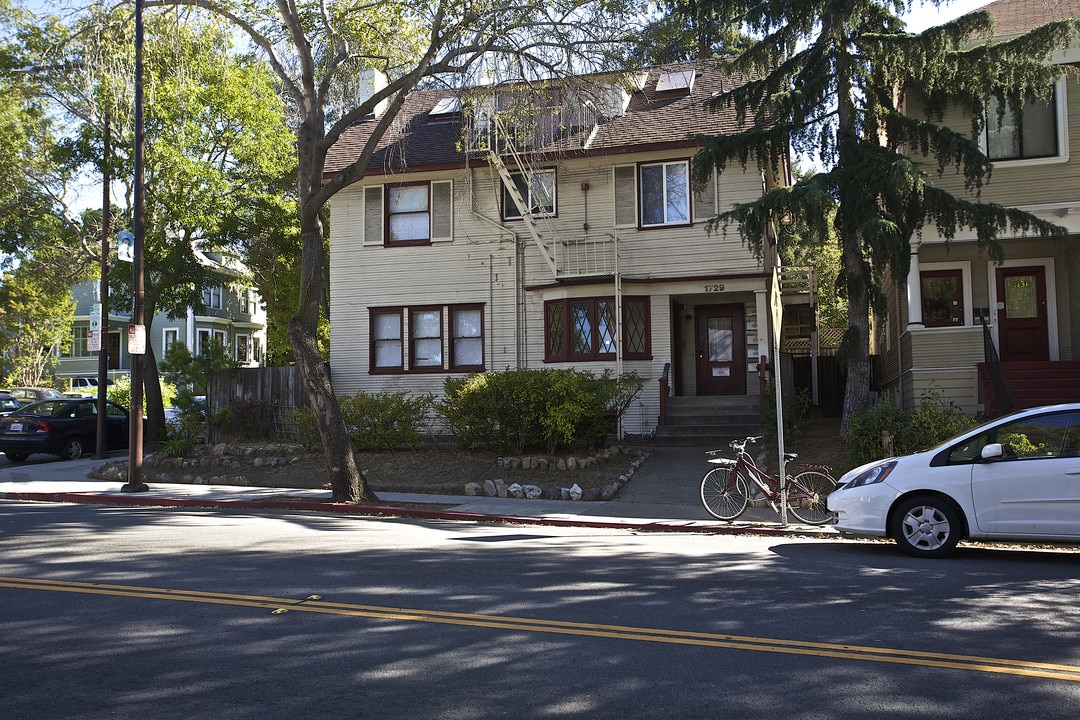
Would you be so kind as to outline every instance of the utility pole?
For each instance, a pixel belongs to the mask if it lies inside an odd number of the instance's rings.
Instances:
[[[103,459],[107,457],[107,410],[106,402],[108,375],[108,287],[109,243],[111,204],[110,196],[111,184],[111,134],[110,119],[107,114],[104,120],[103,147],[103,180],[102,223],[99,298],[100,315],[98,331],[99,340],[97,402],[97,434],[95,452],[95,459]]]
[[[128,334],[129,352],[132,361],[131,376],[131,404],[129,418],[129,449],[128,482],[121,488],[121,492],[145,492],[150,489],[143,481],[143,420],[144,378],[143,355],[145,351],[145,327],[143,323],[144,288],[144,105],[143,51],[144,29],[143,16],[144,0],[135,0],[135,44],[136,48],[135,71],[134,210],[133,286],[134,292],[132,318]]]

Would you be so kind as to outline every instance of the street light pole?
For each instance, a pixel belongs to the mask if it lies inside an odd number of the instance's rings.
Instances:
[[[128,482],[121,488],[122,492],[145,492],[150,489],[143,481],[143,387],[144,377],[143,356],[144,348],[138,346],[139,354],[132,352],[133,339],[145,340],[145,336],[139,334],[143,327],[144,281],[144,134],[143,49],[144,29],[143,18],[144,0],[135,0],[135,105],[134,192],[133,303],[132,324],[129,328],[129,354],[131,358],[131,403],[129,419],[129,449]]]

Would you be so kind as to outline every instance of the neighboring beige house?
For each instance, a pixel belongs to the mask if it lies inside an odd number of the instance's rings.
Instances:
[[[1020,208],[1067,228],[1072,233],[1066,244],[1014,236],[1004,240],[1005,262],[1000,266],[977,248],[973,231],[962,232],[947,246],[931,226],[913,247],[907,286],[891,296],[888,316],[877,323],[876,344],[880,387],[903,407],[915,407],[926,391],[939,391],[965,411],[996,414],[1010,407],[1028,407],[1080,398],[1080,251],[1080,160],[1072,151],[1080,137],[1080,85],[1076,75],[1062,76],[1046,101],[1030,98],[1020,113],[1008,111],[1000,128],[992,121],[980,141],[993,162],[992,180],[982,189],[981,200]],[[1053,20],[1078,16],[1080,0],[1045,3],[1040,0],[1000,0],[985,6],[994,19],[996,40],[1013,37]],[[948,174],[934,180],[958,196],[964,196],[962,177]],[[1063,66],[1080,62],[1080,46],[1054,55],[1053,62]],[[970,120],[957,113],[945,118],[946,124],[958,129],[970,128]],[[1005,385],[993,385],[994,354],[999,357]],[[996,117],[997,109],[993,103],[987,110]]]
[[[213,338],[224,344],[243,367],[258,367],[264,365],[266,311],[256,290],[243,282],[244,268],[238,259],[224,253],[196,250],[197,261],[212,269],[221,282],[203,291],[205,314],[197,314],[189,308],[185,317],[171,320],[164,312],[155,316],[148,338],[159,361],[168,345],[180,341],[194,354],[199,354],[204,344]],[[83,283],[73,288],[72,295],[77,302],[72,342],[68,350],[61,354],[56,372],[58,378],[96,377],[98,370],[98,353],[87,350],[87,334],[90,318],[90,306],[99,299],[99,283],[95,280]],[[131,321],[131,298],[110,297],[107,343],[110,377],[130,374],[131,359],[127,346],[127,328]]]
[[[365,178],[335,195],[330,211],[330,300],[332,377],[336,393],[403,391],[441,393],[445,376],[509,368],[575,368],[599,373],[633,371],[646,380],[645,392],[623,420],[628,434],[649,434],[681,412],[701,416],[687,424],[717,422],[721,413],[744,425],[758,422],[758,357],[771,357],[769,335],[773,267],[757,261],[734,229],[709,237],[704,220],[735,203],[757,199],[766,187],[786,182],[788,169],[731,168],[698,189],[691,184],[691,162],[698,148],[693,134],[716,134],[734,126],[733,115],[705,110],[705,101],[734,82],[707,65],[686,64],[657,67],[631,75],[582,77],[573,88],[508,86],[414,92],[370,163]],[[329,177],[356,159],[375,118],[355,125],[332,149],[325,168]],[[783,302],[808,305],[810,294],[785,297]],[[730,401],[723,412],[709,398]]]

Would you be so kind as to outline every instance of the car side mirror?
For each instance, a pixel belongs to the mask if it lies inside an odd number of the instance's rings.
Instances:
[[[998,460],[1002,459],[1004,456],[1004,450],[1001,443],[988,443],[981,450],[980,456],[983,461]]]

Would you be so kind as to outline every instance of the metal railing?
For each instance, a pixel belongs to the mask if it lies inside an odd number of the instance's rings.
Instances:
[[[1010,412],[1013,407],[1013,400],[1001,364],[1000,359],[984,314],[979,316],[983,331],[985,364],[992,386],[998,411],[1002,414]]]

